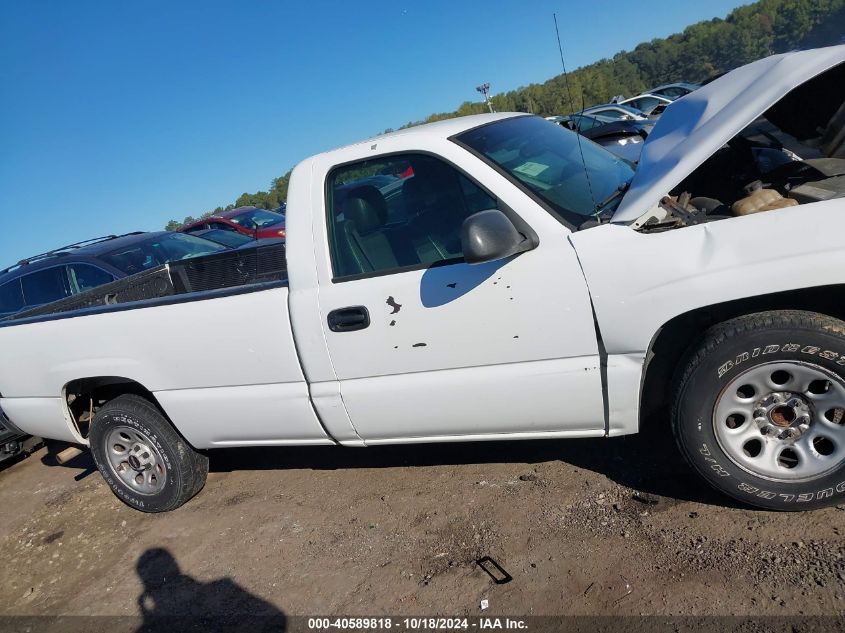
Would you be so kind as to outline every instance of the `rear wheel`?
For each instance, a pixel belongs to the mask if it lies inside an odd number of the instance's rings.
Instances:
[[[673,411],[673,426],[680,449],[694,467],[714,488],[752,505],[775,510],[802,510],[840,503],[845,497],[845,322],[823,315],[797,311],[774,311],[743,316],[713,327],[690,356],[676,390]]]
[[[194,496],[204,485],[208,471],[208,457],[190,447],[155,406],[144,398],[134,395],[122,395],[109,402],[98,411],[92,423],[89,436],[92,455],[102,475],[115,494],[125,503],[136,509],[147,512],[162,512],[177,508]]]

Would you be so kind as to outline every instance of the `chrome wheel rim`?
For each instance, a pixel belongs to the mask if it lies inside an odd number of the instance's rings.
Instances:
[[[131,427],[119,426],[109,431],[106,437],[105,450],[110,468],[116,477],[138,494],[149,495],[155,494],[162,490],[167,480],[167,468],[161,455],[147,435]]]
[[[757,476],[774,481],[795,482],[815,479],[835,470],[845,462],[845,384],[840,377],[815,364],[796,362],[772,362],[750,368],[732,380],[719,395],[713,414],[714,432],[721,448],[737,466]]]

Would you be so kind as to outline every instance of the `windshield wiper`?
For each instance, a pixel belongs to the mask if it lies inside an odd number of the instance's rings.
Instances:
[[[595,214],[596,216],[600,215],[603,210],[619,197],[623,195],[630,187],[632,179],[629,179],[617,187],[615,191],[596,205],[596,210]]]

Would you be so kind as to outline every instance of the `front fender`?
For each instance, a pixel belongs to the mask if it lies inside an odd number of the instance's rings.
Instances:
[[[570,238],[581,262],[595,310],[598,327],[609,358],[619,355],[635,355],[643,360],[651,342],[662,326],[678,316],[703,307],[787,291],[845,283],[845,252],[841,236],[845,234],[845,200],[831,200],[651,234],[640,233],[624,224],[607,224],[576,233]],[[638,411],[639,383],[635,389],[630,379],[624,381],[623,393],[608,386],[610,410]],[[623,423],[619,433],[636,431],[635,427]]]
[[[845,245],[841,236],[845,233],[845,200],[833,200],[724,220],[653,234],[639,233],[626,225],[608,224],[576,233],[571,238],[583,267],[605,345],[609,354],[645,351],[656,330],[674,317],[698,308],[733,300],[803,288],[845,283]]]

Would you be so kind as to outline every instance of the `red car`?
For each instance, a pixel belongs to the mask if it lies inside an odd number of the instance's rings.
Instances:
[[[234,231],[247,235],[260,238],[285,238],[285,215],[276,210],[272,211],[251,206],[237,208],[207,217],[182,227],[178,231],[192,233],[209,229],[218,229]]]

